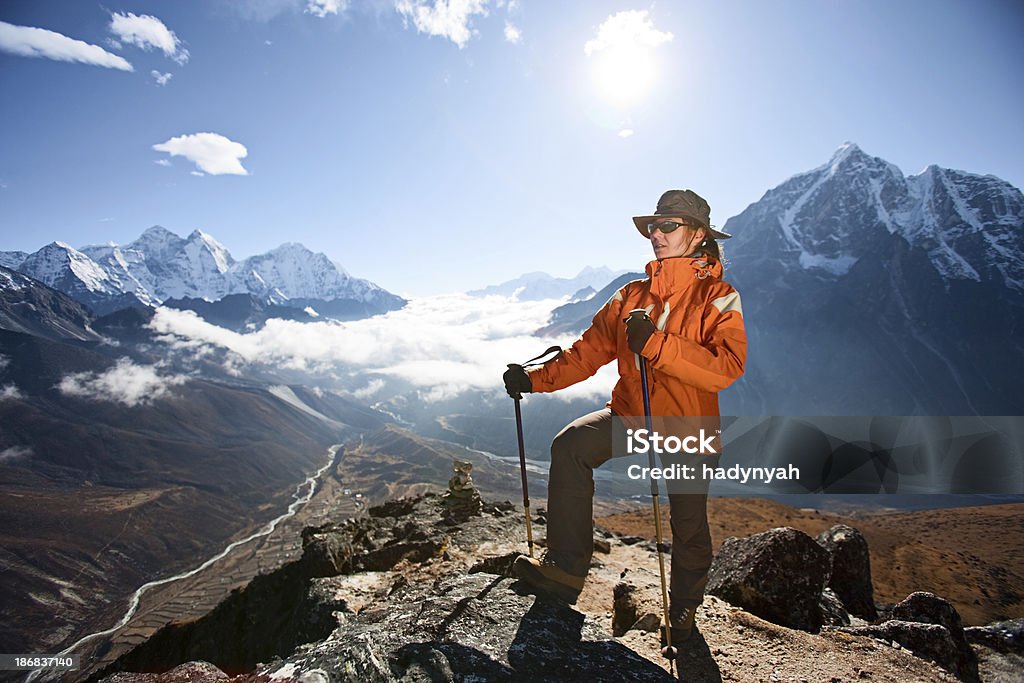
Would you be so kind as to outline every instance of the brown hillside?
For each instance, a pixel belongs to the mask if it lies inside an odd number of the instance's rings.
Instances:
[[[744,537],[774,527],[789,526],[814,536],[833,525],[843,523],[859,529],[868,541],[872,564],[872,575],[876,602],[895,603],[917,590],[933,592],[950,600],[960,612],[966,624],[977,625],[1024,616],[1024,505],[1019,504],[904,512],[884,510],[842,515],[794,508],[772,501],[759,499],[713,498],[708,501],[713,544],[716,550],[730,536]],[[598,518],[598,524],[617,533],[653,537],[651,513],[648,507]],[[667,509],[662,508],[667,527]]]

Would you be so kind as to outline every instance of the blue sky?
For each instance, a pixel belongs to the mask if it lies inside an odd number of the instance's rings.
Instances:
[[[127,243],[156,223],[184,236],[197,228],[214,235],[239,259],[295,240],[394,292],[416,295],[467,290],[538,270],[569,277],[588,264],[638,269],[650,258],[649,246],[635,233],[629,216],[651,210],[665,188],[692,188],[707,198],[719,226],[791,175],[824,164],[839,145],[850,140],[912,175],[931,163],[1000,177],[1024,186],[1024,40],[1024,6],[1013,0],[954,1],[802,0],[638,3],[469,0],[215,0],[207,2],[65,2],[1,0],[0,16],[0,250],[34,251],[50,241]]]

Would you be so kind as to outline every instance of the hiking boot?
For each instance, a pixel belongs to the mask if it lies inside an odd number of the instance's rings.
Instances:
[[[517,577],[545,594],[571,604],[575,604],[585,582],[585,577],[572,575],[560,568],[551,558],[549,553],[545,553],[540,560],[522,555],[518,556],[513,565],[513,570]]]
[[[673,646],[678,645],[686,641],[691,637],[694,627],[695,614],[697,606],[685,606],[687,607],[671,608],[670,613],[671,639]],[[664,625],[661,625],[661,641],[663,645],[667,644],[666,641]]]

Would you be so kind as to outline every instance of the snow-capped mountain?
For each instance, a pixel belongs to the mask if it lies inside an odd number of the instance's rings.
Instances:
[[[105,313],[129,305],[155,306],[169,299],[197,299],[217,301],[230,294],[252,294],[270,303],[293,305],[302,308],[312,304],[322,313],[339,317],[362,317],[404,306],[404,300],[365,280],[354,278],[323,254],[317,254],[298,244],[286,244],[267,253],[236,262],[225,247],[210,235],[198,230],[183,238],[160,226],[153,226],[128,245],[92,245],[76,250],[58,241],[33,254],[3,251],[3,262],[85,303],[98,313]]]
[[[520,301],[550,299],[556,299],[568,296],[574,296],[582,290],[589,287],[595,291],[599,290],[625,271],[614,271],[606,267],[593,267],[587,266],[572,278],[557,278],[543,272],[531,272],[509,281],[468,292],[471,296],[485,296],[489,295],[514,296]]]
[[[28,253],[19,251],[0,251],[0,265],[9,269],[16,270],[28,255]]]
[[[49,287],[38,281],[14,270],[0,266],[0,330],[8,330],[53,339],[70,339],[84,341],[97,341],[101,338],[90,326],[92,319],[91,314],[79,303],[70,297]]]
[[[877,253],[877,240],[887,241],[888,236],[900,236],[912,249],[921,249],[943,281],[966,280],[997,283],[1020,292],[1024,288],[1024,194],[1001,179],[931,166],[919,174],[907,177],[893,164],[864,153],[853,143],[842,145],[827,164],[797,175],[766,193],[761,200],[727,223],[738,231],[725,245],[761,262],[795,255],[799,267],[835,276],[845,275],[861,258]]]
[[[328,301],[339,299],[352,299],[365,302],[373,301],[389,293],[371,282],[354,278],[323,254],[312,252],[301,244],[287,243],[262,255],[254,256],[236,264],[229,273],[233,293],[248,292],[263,296],[277,304],[292,299],[317,299]]]
[[[787,180],[724,225],[734,238],[725,243],[728,279],[741,292],[750,342],[747,376],[723,398],[724,407],[737,414],[1021,414],[1024,403],[1019,387],[1024,378],[1024,347],[1019,334],[1024,318],[1024,194],[1001,179],[931,166],[918,175],[905,177],[897,167],[848,143],[840,147],[828,163]]]

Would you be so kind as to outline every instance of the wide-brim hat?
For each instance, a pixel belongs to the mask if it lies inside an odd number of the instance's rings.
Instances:
[[[691,190],[668,190],[659,199],[654,215],[634,216],[633,221],[638,230],[644,237],[648,239],[647,225],[657,218],[674,217],[687,219],[705,228],[712,237],[717,240],[728,239],[731,235],[718,230],[710,224],[710,206],[704,199]]]

